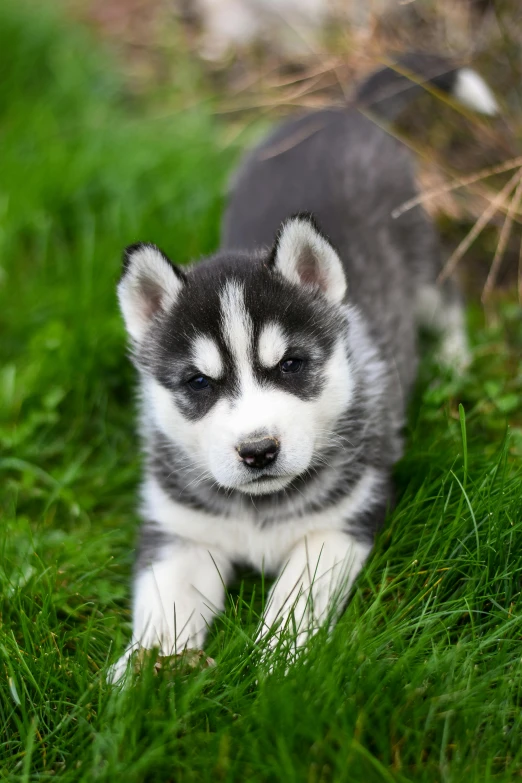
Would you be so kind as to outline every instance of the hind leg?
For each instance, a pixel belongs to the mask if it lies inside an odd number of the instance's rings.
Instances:
[[[418,325],[436,333],[440,339],[437,357],[441,364],[458,372],[464,371],[469,364],[471,359],[466,329],[464,307],[457,284],[451,279],[441,285],[431,284],[426,284],[421,287],[417,295],[416,312]]]

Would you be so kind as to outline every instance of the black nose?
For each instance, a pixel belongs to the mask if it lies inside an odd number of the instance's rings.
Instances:
[[[241,459],[249,468],[260,469],[265,467],[276,460],[279,449],[279,443],[274,437],[268,437],[258,440],[242,442],[237,448],[238,453]]]

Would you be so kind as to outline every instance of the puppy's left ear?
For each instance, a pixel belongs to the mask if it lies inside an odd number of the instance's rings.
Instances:
[[[271,265],[290,282],[301,286],[318,289],[331,301],[338,304],[342,302],[346,294],[347,284],[341,260],[329,241],[323,236],[311,215],[301,214],[290,218],[281,225],[271,256]]]

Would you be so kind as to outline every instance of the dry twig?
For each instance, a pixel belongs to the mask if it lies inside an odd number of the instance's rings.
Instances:
[[[519,253],[518,276],[518,294],[519,302],[522,306],[522,237],[521,239],[520,249]]]
[[[507,243],[511,234],[514,216],[519,212],[522,199],[522,168],[519,173],[519,179],[512,199],[509,205],[504,223],[500,232],[498,244],[495,253],[482,294],[482,303],[485,304],[489,299],[494,288]]]
[[[456,179],[444,185],[422,193],[415,197],[405,202],[399,207],[392,212],[392,217],[397,218],[407,211],[429,199],[440,195],[478,182],[496,174],[500,174],[518,167],[522,166],[522,156],[518,156],[495,166],[484,169],[470,176]]]
[[[496,212],[502,207],[503,203],[517,186],[522,176],[522,169],[518,169],[517,171],[496,195],[478,219],[471,230],[461,242],[449,258],[439,276],[437,282],[441,283],[449,277],[454,272],[457,265],[460,260]]]

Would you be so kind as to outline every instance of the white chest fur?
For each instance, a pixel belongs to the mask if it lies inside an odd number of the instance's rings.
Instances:
[[[351,493],[336,504],[321,511],[294,517],[285,521],[261,527],[256,524],[253,514],[246,508],[243,516],[227,518],[213,515],[189,508],[170,499],[154,478],[149,477],[143,488],[143,510],[146,518],[158,523],[166,533],[178,536],[220,553],[235,562],[244,562],[270,573],[277,571],[285,561],[289,552],[299,540],[314,532],[348,530],[350,521],[363,511],[371,509],[381,498],[382,474],[374,468],[368,467],[352,489]]]

